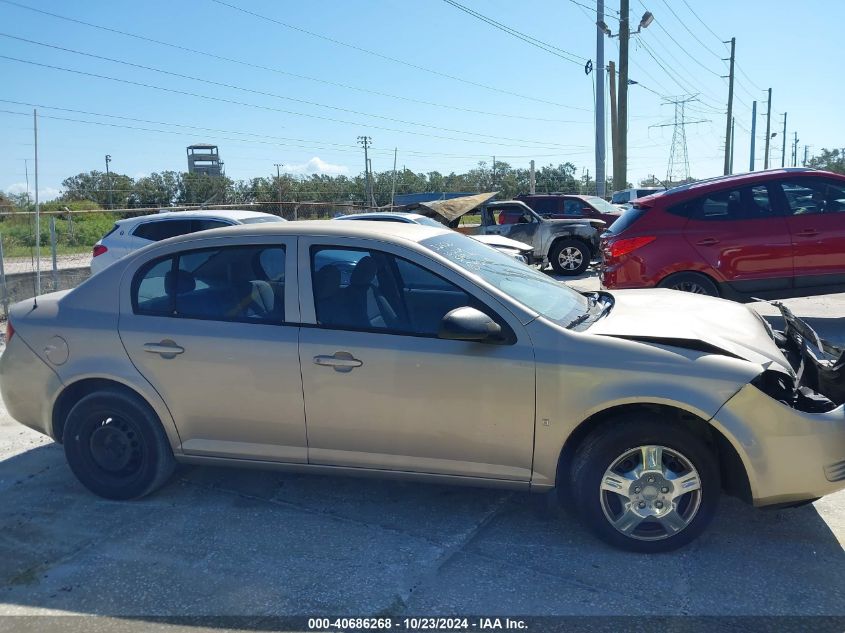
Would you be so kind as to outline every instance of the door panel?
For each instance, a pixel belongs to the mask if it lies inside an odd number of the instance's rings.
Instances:
[[[789,213],[786,220],[790,232],[794,255],[795,287],[810,287],[835,283],[843,283],[845,275],[845,186],[841,182],[818,178],[784,180],[780,184]]]
[[[277,244],[187,250],[144,264],[123,282],[119,332],[125,348],[134,365],[162,397],[173,416],[185,454],[304,463],[308,457],[298,349],[299,326],[282,323],[299,321],[296,274],[284,276],[296,264],[295,239],[286,237],[286,254]]]
[[[312,255],[306,254],[308,239],[300,245],[300,275],[310,274],[301,287],[303,321],[315,324],[301,329],[300,350],[306,407],[310,463],[525,481],[530,480],[534,422],[534,351],[520,323],[511,317],[502,322],[517,334],[512,345],[444,340],[435,336],[442,314],[461,305],[483,306],[483,301],[415,262],[369,247],[365,240],[346,240],[349,262],[357,262],[347,285],[332,268],[337,267],[342,247],[314,245]],[[357,316],[355,301],[344,299],[361,293],[367,279],[367,315]],[[315,276],[316,306],[310,279],[311,266],[317,266]],[[332,253],[335,262],[323,264],[322,248]],[[379,249],[400,249],[379,244]]]
[[[690,218],[685,227],[685,238],[690,245],[709,266],[719,271],[726,281],[742,292],[787,288],[791,286],[793,272],[792,247],[785,219],[775,214],[770,204],[766,186],[758,186],[712,193],[694,202],[695,208],[690,211]]]

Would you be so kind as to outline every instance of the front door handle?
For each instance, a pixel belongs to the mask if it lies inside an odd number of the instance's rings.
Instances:
[[[803,237],[814,237],[818,235],[819,231],[815,229],[806,229],[797,233],[798,236]]]
[[[143,346],[145,352],[161,354],[162,358],[174,358],[176,355],[181,354],[185,351],[184,348],[178,345],[173,341],[168,338],[157,343],[145,343]]]
[[[318,355],[313,357],[314,363],[321,366],[328,366],[339,372],[349,372],[353,369],[363,365],[362,361],[353,357],[349,352],[340,351],[332,355]]]
[[[704,246],[711,246],[715,245],[719,243],[719,240],[715,238],[706,238],[696,242],[697,245]]]

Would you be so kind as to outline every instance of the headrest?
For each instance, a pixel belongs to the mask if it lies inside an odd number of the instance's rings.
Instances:
[[[338,291],[341,284],[341,274],[339,268],[333,265],[326,265],[315,273],[313,281],[315,295],[317,299],[325,299]]]
[[[196,287],[196,281],[194,275],[187,271],[180,269],[176,271],[168,271],[165,275],[164,284],[166,294],[184,294],[193,291]]]
[[[377,270],[377,265],[371,256],[364,256],[355,266],[350,277],[350,285],[355,286],[365,286],[370,284],[376,276]]]

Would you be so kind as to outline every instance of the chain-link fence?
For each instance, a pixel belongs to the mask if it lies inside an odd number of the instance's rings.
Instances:
[[[40,280],[40,294],[75,287],[89,277],[93,245],[113,228],[116,221],[126,218],[171,211],[246,209],[276,215],[290,221],[301,220],[328,219],[365,210],[363,206],[351,204],[294,202],[274,202],[243,205],[213,205],[201,207],[185,207],[83,211],[70,211],[42,213],[38,219],[41,231],[36,231],[36,216],[32,212],[0,213],[0,300],[3,319],[8,313],[8,305],[37,295]],[[36,237],[40,232],[40,246]]]

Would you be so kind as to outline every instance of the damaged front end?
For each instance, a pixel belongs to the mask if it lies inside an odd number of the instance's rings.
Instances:
[[[795,378],[778,371],[766,370],[751,383],[768,395],[798,410],[810,413],[829,412],[845,402],[845,349],[823,339],[803,320],[795,316],[789,308],[780,302],[770,302],[780,310],[785,323],[783,331],[771,331],[774,341],[795,372]]]

